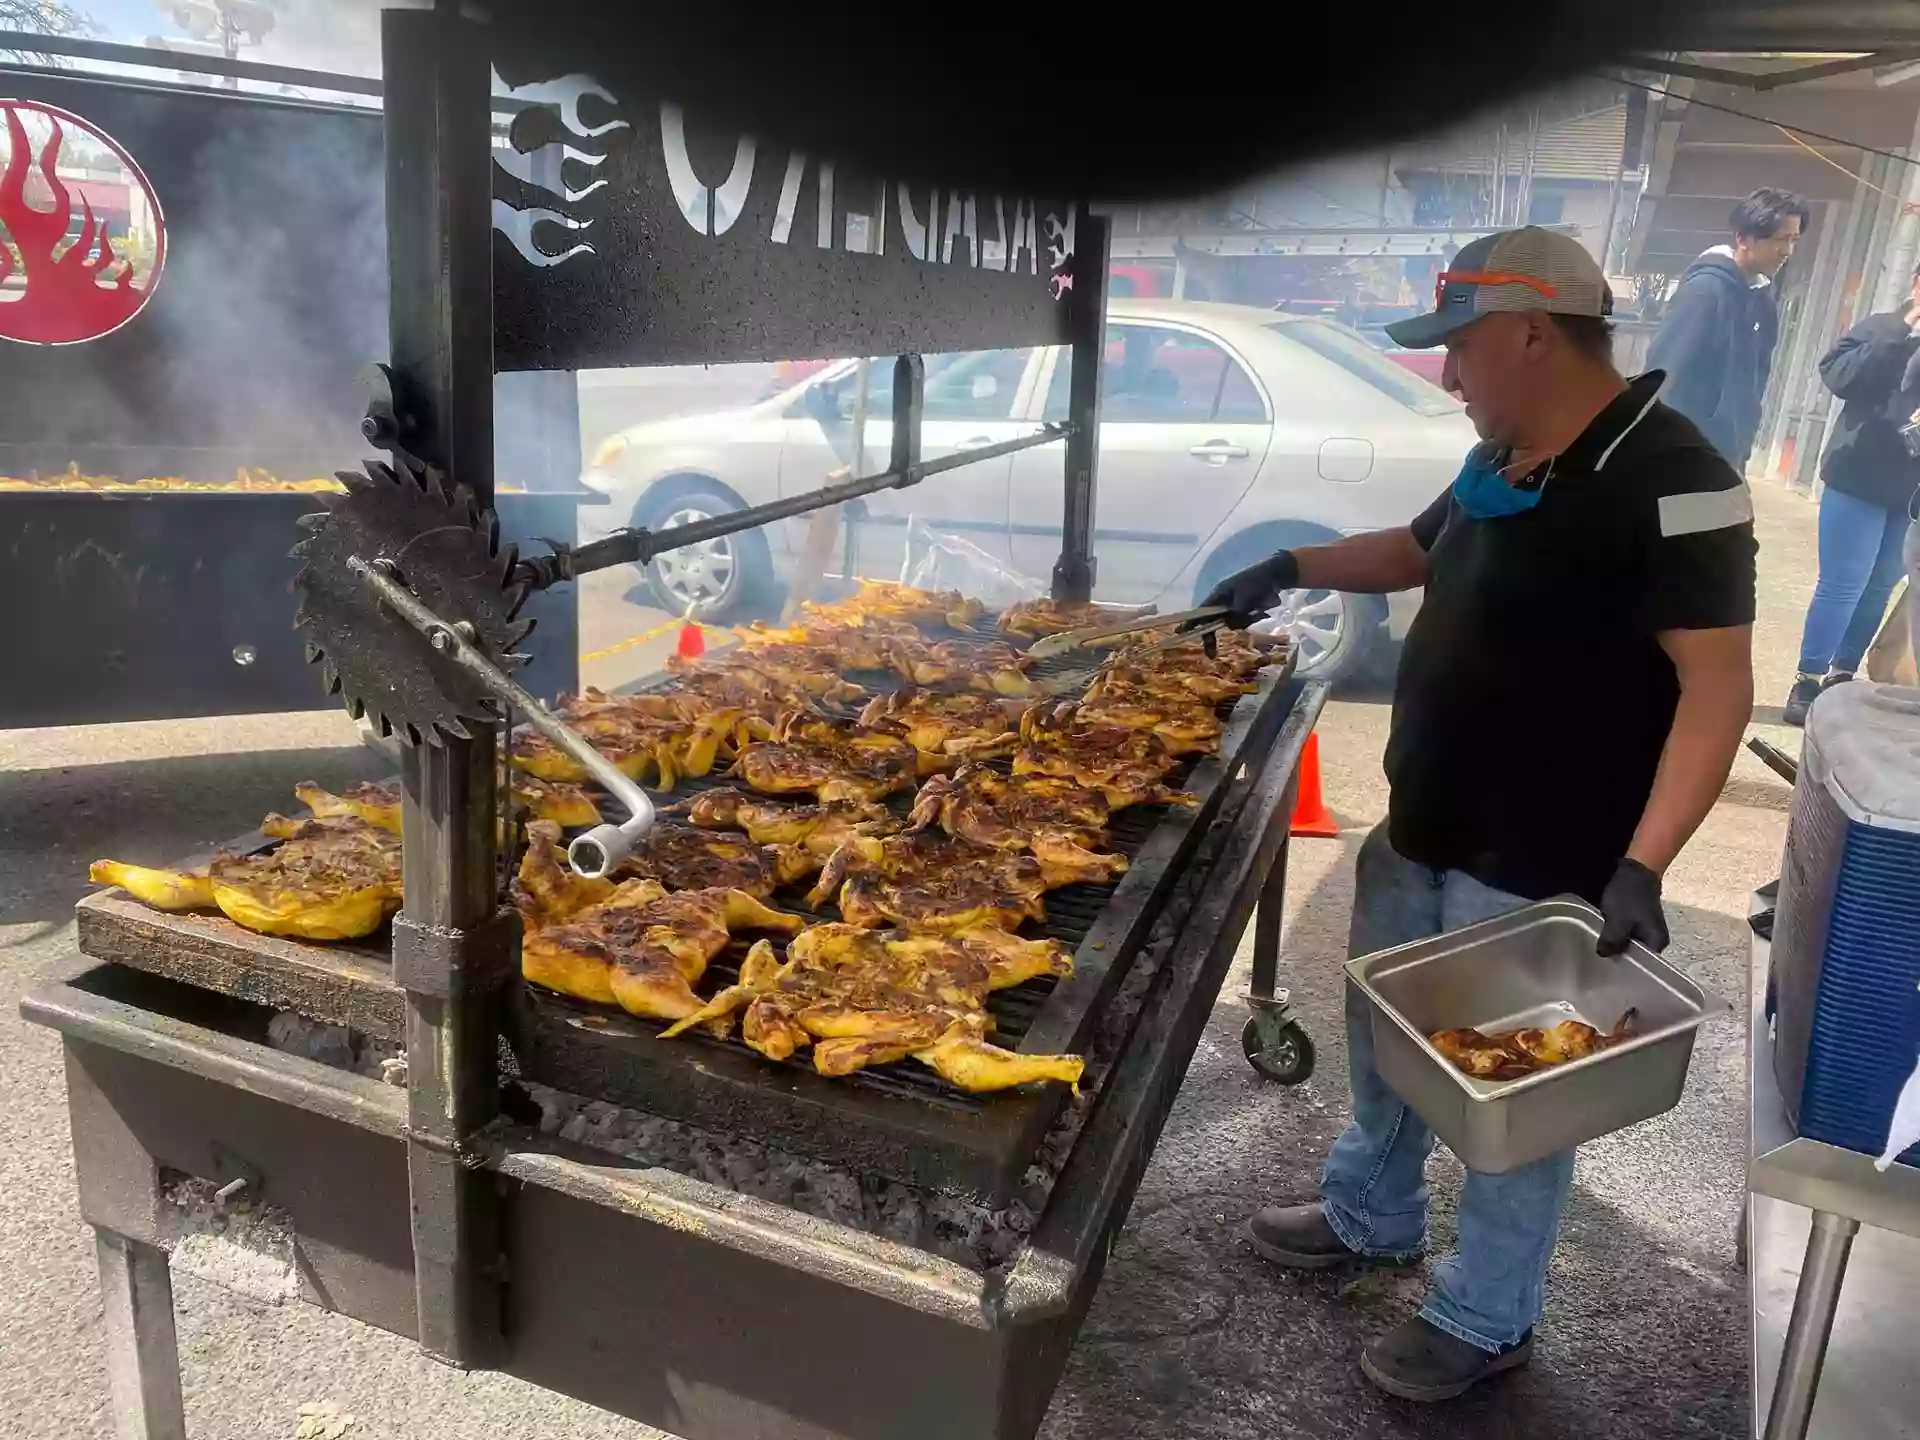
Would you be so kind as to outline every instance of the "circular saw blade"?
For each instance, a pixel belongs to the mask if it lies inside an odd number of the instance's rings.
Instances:
[[[294,581],[300,600],[294,623],[306,642],[308,661],[321,666],[328,692],[341,695],[349,713],[415,745],[471,736],[470,726],[492,724],[498,707],[479,679],[428,644],[426,637],[381,604],[373,590],[347,567],[349,558],[392,562],[402,583],[426,606],[450,624],[471,624],[474,643],[504,670],[525,661],[513,652],[534,626],[516,618],[528,589],[513,581],[516,547],[501,544],[496,515],[480,508],[465,487],[448,488],[431,467],[422,478],[373,460],[364,473],[340,472],[346,493],[326,498],[327,512],[301,518],[311,533],[291,551],[303,563]]]

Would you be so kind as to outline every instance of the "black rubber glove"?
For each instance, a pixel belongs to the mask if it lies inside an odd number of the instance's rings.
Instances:
[[[1228,577],[1213,588],[1202,602],[1203,606],[1225,606],[1229,612],[1225,622],[1232,628],[1244,629],[1263,617],[1277,604],[1282,593],[1298,586],[1299,562],[1291,551],[1281,550],[1264,560]]]
[[[1633,859],[1622,859],[1602,894],[1600,904],[1604,924],[1596,946],[1598,954],[1610,957],[1622,954],[1630,941],[1638,941],[1656,952],[1666,949],[1670,937],[1661,902],[1661,878],[1655,871]]]

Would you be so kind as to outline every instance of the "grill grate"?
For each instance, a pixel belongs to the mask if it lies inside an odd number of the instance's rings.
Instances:
[[[976,1096],[954,1088],[928,1068],[909,1060],[830,1079],[816,1075],[806,1051],[784,1062],[769,1061],[735,1035],[723,1040],[699,1032],[661,1043],[658,1024],[524,985],[515,992],[516,1041],[528,1079],[718,1131],[758,1136],[842,1165],[998,1205],[1015,1190],[1068,1093],[1057,1085]],[[988,997],[996,1044],[1039,1052],[1081,1051],[1217,807],[1229,776],[1259,765],[1277,730],[1290,665],[1266,671],[1259,693],[1217,707],[1227,724],[1217,756],[1188,756],[1166,779],[1196,792],[1196,810],[1160,805],[1127,807],[1111,820],[1109,847],[1134,863],[1117,883],[1073,885],[1045,893],[1046,923],[1025,923],[1021,934],[1056,938],[1075,953],[1076,973],[1071,979],[1041,978]],[[697,989],[708,995],[735,981],[752,937],[743,937],[714,958]],[[777,891],[770,903],[813,921],[838,919],[837,906],[807,907],[804,887]],[[1034,668],[1037,677],[1069,673],[1090,678],[1102,655],[1049,657]],[[682,780],[665,799],[676,800],[735,781],[718,774]],[[901,685],[892,674],[852,676],[876,693]],[[664,675],[628,688],[633,694],[665,683]],[[911,794],[892,797],[891,807],[904,816]]]
[[[1020,929],[1022,936],[1054,938],[1075,952],[1113,896],[1118,882],[1077,884],[1046,892],[1044,900],[1048,920],[1042,925],[1028,920]],[[937,1100],[951,1109],[978,1110],[992,1098],[958,1091],[927,1068],[907,1060],[886,1066],[869,1067],[835,1082],[856,1089],[873,1089]],[[1059,981],[1048,975],[990,994],[986,1006],[994,1022],[993,1042],[1016,1050]],[[1159,804],[1127,807],[1113,818],[1108,849],[1132,859],[1172,807]],[[765,1066],[814,1072],[806,1050],[776,1063],[746,1045],[736,1032],[725,1040],[696,1030],[668,1043],[689,1048],[688,1062],[701,1048],[721,1048],[749,1055]],[[709,965],[696,990],[705,998],[736,982],[752,939],[736,937]],[[778,890],[769,903],[814,923],[841,919],[837,905],[808,906],[805,885]],[[675,801],[730,782],[718,775],[685,778],[669,793]],[[605,1008],[543,991],[541,1001],[583,1015],[606,1014]],[[1195,766],[1189,756],[1168,780],[1180,784]],[[896,796],[894,808],[904,815],[911,798]],[[784,958],[785,940],[771,938],[775,950]]]

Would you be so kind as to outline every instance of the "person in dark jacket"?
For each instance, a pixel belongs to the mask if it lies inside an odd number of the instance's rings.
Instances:
[[[1903,568],[1902,551],[1920,482],[1920,460],[1910,453],[1902,434],[1920,407],[1920,270],[1916,269],[1903,310],[1867,316],[1842,337],[1819,363],[1822,382],[1844,403],[1821,471],[1825,484],[1819,508],[1817,585],[1805,619],[1798,672],[1782,715],[1788,724],[1802,725],[1811,702],[1826,686],[1852,679],[1881,622]]]
[[[1661,399],[1690,419],[1737,471],[1744,471],[1757,431],[1780,325],[1770,282],[1789,257],[1809,221],[1810,209],[1797,194],[1763,187],[1742,200],[1731,215],[1733,242],[1708,249],[1685,270],[1647,355],[1647,368],[1666,371],[1668,380]]]

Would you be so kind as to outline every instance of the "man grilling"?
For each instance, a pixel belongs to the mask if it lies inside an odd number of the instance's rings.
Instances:
[[[1740,478],[1691,422],[1659,401],[1660,373],[1625,381],[1611,362],[1610,294],[1598,265],[1572,238],[1530,227],[1468,244],[1440,278],[1435,312],[1388,327],[1400,345],[1447,348],[1444,376],[1482,436],[1450,488],[1408,526],[1282,553],[1226,580],[1207,598],[1250,622],[1294,587],[1375,593],[1426,587],[1399,666],[1386,764],[1390,817],[1367,837],[1359,855],[1348,952],[1355,957],[1483,920],[1536,899],[1572,892],[1598,904],[1604,916],[1600,952],[1668,944],[1660,877],[1716,801],[1751,711],[1755,562],[1751,500]],[[1502,1175],[1468,1173],[1459,1210],[1459,1253],[1434,1265],[1432,1290],[1418,1316],[1366,1345],[1361,1368],[1382,1389],[1412,1401],[1440,1401],[1529,1360],[1550,1258],[1575,1167],[1571,1149]],[[1320,1202],[1264,1208],[1248,1224],[1254,1248],[1280,1265],[1313,1270],[1359,1259],[1412,1262],[1426,1244],[1427,1192],[1423,1171],[1434,1135],[1375,1072],[1366,1002],[1347,987],[1347,1036],[1354,1119],[1324,1162]]]

